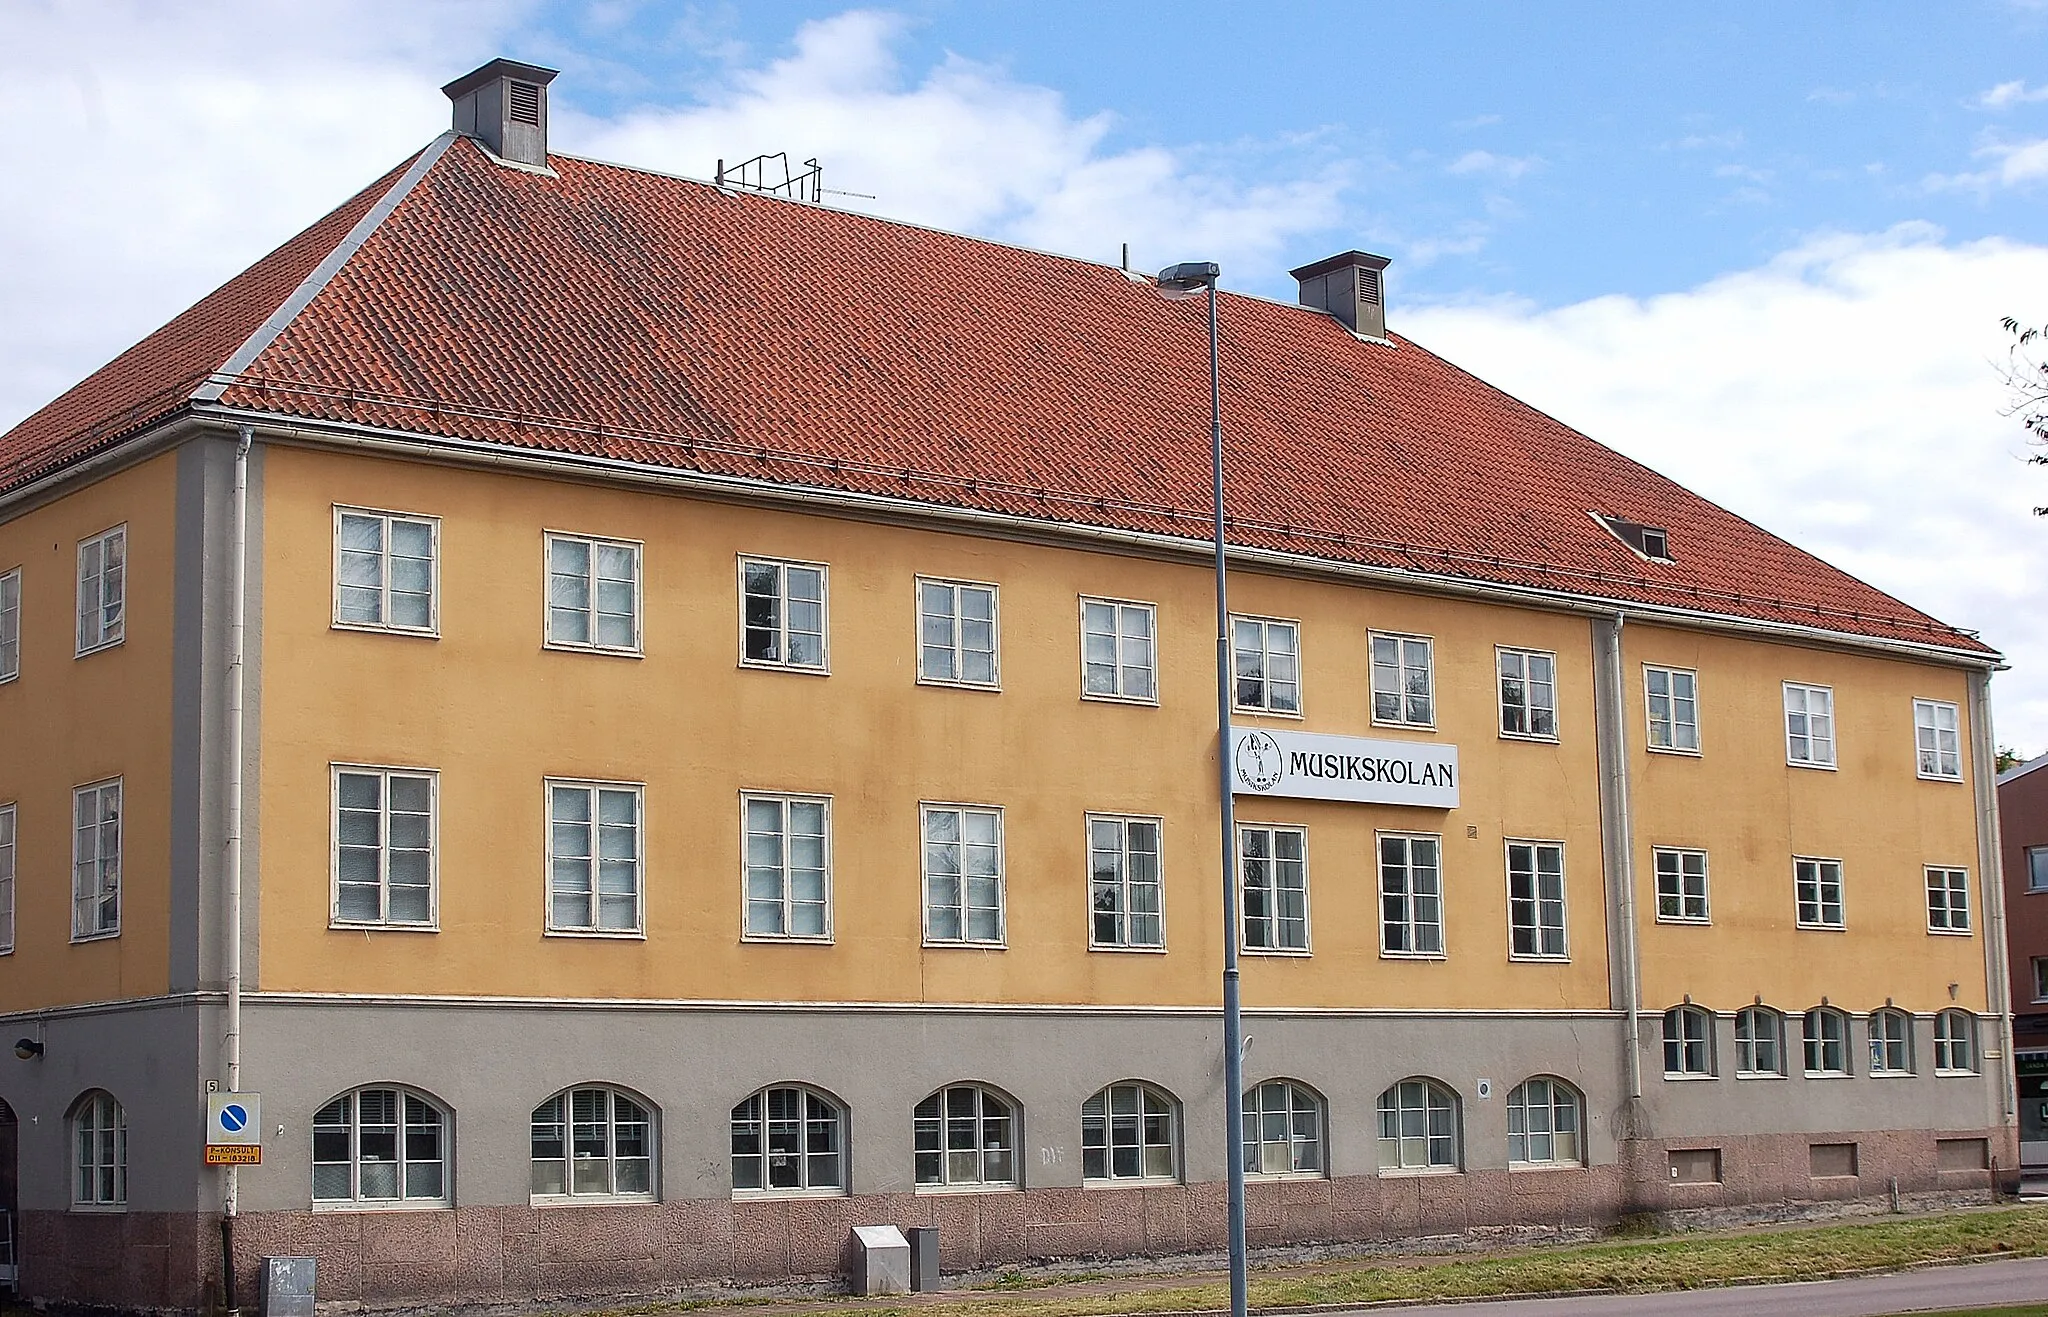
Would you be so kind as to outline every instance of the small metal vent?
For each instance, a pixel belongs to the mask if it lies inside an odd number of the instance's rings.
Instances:
[[[1380,271],[1360,266],[1359,273],[1359,299],[1368,305],[1379,306],[1383,304],[1383,297]]]
[[[540,126],[540,108],[541,88],[534,84],[510,79],[509,84],[509,117],[512,122],[535,127]]]

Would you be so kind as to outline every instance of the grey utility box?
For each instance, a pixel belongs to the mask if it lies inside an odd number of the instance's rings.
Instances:
[[[938,1227],[922,1226],[909,1228],[907,1232],[910,1252],[910,1288],[914,1291],[937,1291],[940,1287],[940,1231]]]
[[[859,1296],[892,1295],[909,1293],[911,1277],[910,1245],[899,1229],[892,1225],[858,1226],[853,1228],[853,1263],[852,1292]]]
[[[261,1259],[261,1294],[260,1311],[263,1317],[314,1317],[316,1292],[316,1259],[309,1256],[266,1256]]]

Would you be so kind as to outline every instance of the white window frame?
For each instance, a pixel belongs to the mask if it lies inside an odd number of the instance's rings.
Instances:
[[[123,779],[118,776],[74,787],[71,817],[72,855],[71,912],[72,944],[118,937],[121,931],[122,871],[125,834]],[[97,815],[107,792],[111,792],[114,803],[114,819],[95,822],[95,855],[92,862],[100,866],[96,894],[87,897],[83,888],[81,837],[85,829],[78,823],[81,799],[92,792]],[[93,921],[97,926],[88,928],[82,917],[90,905],[103,905],[110,896],[113,904],[113,919],[101,926],[97,915]],[[114,857],[110,883],[103,853],[106,830],[110,824],[114,841]]]
[[[339,1128],[333,1123],[319,1123],[318,1116],[342,1100],[348,1101],[347,1132],[348,1160],[344,1162],[313,1160],[308,1178],[316,1177],[319,1166],[348,1165],[350,1192],[347,1198],[313,1196],[313,1184],[308,1185],[311,1208],[317,1212],[399,1211],[445,1209],[453,1205],[454,1152],[453,1145],[453,1114],[443,1103],[421,1091],[400,1084],[371,1083],[340,1092],[319,1107],[309,1124],[315,1149],[321,1134]],[[362,1197],[361,1096],[366,1092],[390,1092],[394,1094],[394,1159],[388,1164],[394,1165],[398,1195],[391,1198]],[[436,1115],[438,1156],[435,1160],[440,1166],[440,1193],[433,1196],[408,1194],[408,1170],[414,1163],[409,1154],[409,1130],[430,1127],[408,1119],[408,1100],[421,1103]]]
[[[1923,870],[1926,886],[1926,904],[1929,934],[1943,936],[1972,936],[1974,931],[1969,893],[1968,871],[1965,867],[1928,865]]]
[[[2048,892],[2048,846],[2031,846],[2025,848],[2024,857],[2027,867],[2027,892],[2032,893]]]
[[[822,676],[830,676],[830,571],[829,564],[762,555],[740,554],[737,559],[739,665],[744,668]],[[788,572],[792,568],[819,573],[819,660],[815,663],[799,663],[789,659],[790,639]],[[750,657],[747,650],[747,634],[750,629],[747,618],[747,572],[750,567],[768,567],[776,570],[776,636],[779,658],[771,659]]]
[[[1913,701],[1915,732],[1915,754],[1916,774],[1920,779],[1959,783],[1963,781],[1959,706],[1953,702],[1917,699]],[[1928,770],[1926,757],[1933,754],[1935,766],[1933,771]],[[1945,732],[1950,743],[1946,749],[1941,744]],[[1945,712],[1949,726],[1942,727],[1942,716]]]
[[[1532,1075],[1513,1088],[1508,1097],[1508,1163],[1511,1169],[1531,1169],[1584,1166],[1585,1149],[1584,1131],[1586,1107],[1584,1099],[1575,1086],[1555,1075]],[[1540,1138],[1550,1139],[1551,1157],[1528,1157],[1532,1141]],[[1529,1086],[1540,1083],[1547,1086],[1548,1098],[1540,1105],[1529,1102]],[[1546,1127],[1541,1131],[1529,1128],[1529,1114],[1537,1109],[1544,1113]],[[1562,1136],[1568,1136],[1571,1143],[1571,1155],[1559,1157],[1557,1144]],[[1559,1114],[1568,1111],[1570,1130],[1562,1129]],[[1523,1158],[1515,1157],[1515,1140],[1522,1139]],[[1519,1112],[1522,1130],[1515,1129]]]
[[[1245,1177],[1266,1181],[1323,1179],[1329,1176],[1327,1101],[1316,1090],[1294,1079],[1275,1077],[1247,1087],[1243,1098],[1241,1149],[1245,1159]],[[1283,1169],[1266,1169],[1268,1156],[1286,1163]],[[1314,1165],[1301,1166],[1303,1148],[1311,1150]],[[1314,1129],[1307,1138],[1300,1133],[1304,1116]],[[1277,1096],[1281,1106],[1268,1107],[1268,1099]],[[1277,1131],[1280,1137],[1268,1137]]]
[[[441,519],[437,516],[337,504],[333,506],[333,539],[331,629],[419,636],[438,638],[440,634],[441,570],[442,554]],[[369,621],[344,618],[342,610],[342,523],[346,515],[380,520],[379,620]],[[391,528],[397,522],[424,525],[429,533],[430,571],[427,625],[421,626],[391,622],[392,571]]]
[[[917,684],[985,691],[1001,691],[1001,644],[1000,589],[996,583],[920,575],[915,577],[913,594],[914,656]],[[961,600],[968,591],[985,592],[989,602],[990,677],[984,681],[963,676],[966,653]],[[928,587],[949,590],[952,596],[951,635],[948,645],[933,647],[950,656],[956,676],[938,676],[927,673],[925,663],[928,643],[925,632],[925,593]]]
[[[1377,1097],[1375,1108],[1376,1156],[1381,1177],[1400,1177],[1459,1173],[1463,1166],[1462,1114],[1460,1097],[1450,1086],[1425,1076],[1409,1076],[1393,1083]],[[1441,1135],[1430,1132],[1430,1117],[1439,1109],[1446,1111],[1449,1133]],[[1419,1135],[1407,1134],[1408,1114],[1420,1111],[1424,1131]],[[1425,1156],[1418,1164],[1408,1161],[1408,1144],[1420,1139]],[[1421,1106],[1408,1105],[1406,1089],[1413,1084],[1423,1090]],[[1435,1143],[1446,1138],[1449,1144],[1449,1161],[1437,1161]],[[1388,1116],[1393,1116],[1394,1134],[1388,1134]],[[1393,1144],[1393,1160],[1388,1160],[1388,1144]]]
[[[1735,1012],[1735,1078],[1740,1079],[1781,1079],[1787,1076],[1785,1019],[1782,1013],[1758,1002]],[[1759,1065],[1758,1043],[1766,1040],[1769,1046],[1772,1064],[1768,1066]],[[1760,1039],[1757,1029],[1759,1022],[1769,1030],[1768,1034]]]
[[[543,927],[547,936],[634,940],[645,938],[648,864],[644,782],[548,777],[543,779],[544,846]],[[630,927],[605,927],[602,917],[602,837],[606,826],[600,817],[603,793],[624,793],[632,798],[634,812],[633,837],[634,920]],[[556,860],[585,861],[592,924],[557,923],[555,905]],[[589,804],[588,820],[567,820],[562,826],[587,828],[590,843],[588,856],[557,856],[555,832],[558,822],[554,815],[556,791],[583,792]]]
[[[413,767],[343,763],[330,764],[330,928],[431,932],[438,931],[439,789],[437,770]],[[378,890],[380,915],[372,920],[343,915],[341,899],[341,812],[341,782],[343,775],[376,776],[379,786]],[[390,866],[393,848],[391,836],[391,783],[394,778],[422,779],[428,786],[428,913],[424,920],[393,919],[390,915],[391,897]]]
[[[1245,955],[1307,956],[1312,954],[1308,830],[1304,825],[1249,823],[1238,825],[1238,869],[1240,917],[1240,947]],[[1283,944],[1279,939],[1289,919],[1275,905],[1282,894],[1280,879],[1285,861],[1277,854],[1277,841],[1282,834],[1299,837],[1300,944]],[[1262,890],[1266,913],[1255,917],[1251,909],[1254,887],[1250,877],[1255,863],[1264,875]],[[1253,833],[1264,835],[1267,844],[1264,856],[1249,856],[1245,840]],[[1258,918],[1269,941],[1262,945],[1252,942],[1253,919]]]
[[[1696,669],[1646,663],[1643,667],[1643,686],[1645,703],[1647,748],[1650,752],[1698,758],[1703,756],[1700,722],[1699,675]],[[1675,689],[1680,676],[1690,680],[1692,693],[1687,699],[1692,711],[1692,720],[1688,723],[1679,718],[1679,697]],[[1669,710],[1669,717],[1659,719],[1655,704],[1658,697],[1651,688],[1652,674],[1663,674],[1666,679],[1666,693],[1663,697]],[[1660,724],[1669,728],[1670,744],[1658,744],[1657,735]],[[1690,728],[1692,745],[1688,747],[1680,743],[1681,729]]]
[[[925,946],[1000,949],[1006,946],[1006,849],[1004,839],[1004,814],[1001,806],[929,801],[919,803],[920,843],[922,939]],[[971,875],[967,871],[969,846],[987,846],[991,843],[968,842],[965,827],[970,816],[984,817],[993,824],[994,875]],[[959,935],[949,937],[933,932],[934,879],[956,879]],[[978,876],[994,882],[994,906],[969,904],[969,879]],[[933,840],[931,823],[935,814],[958,815],[958,836],[953,841]],[[991,937],[974,936],[970,931],[969,910],[992,910],[996,927]],[[951,847],[958,855],[952,875],[933,872],[933,847]]]
[[[1157,605],[1151,602],[1084,595],[1079,597],[1079,632],[1082,670],[1081,697],[1085,700],[1157,707],[1159,703],[1159,681]],[[1091,605],[1111,609],[1115,630],[1110,636],[1114,659],[1109,666],[1114,689],[1106,692],[1090,691],[1088,683],[1090,660],[1088,654],[1088,611]],[[1146,617],[1147,633],[1143,639],[1148,661],[1142,665],[1125,663],[1125,646],[1139,644],[1138,639],[1125,634],[1126,610],[1134,610]],[[1150,695],[1129,693],[1126,673],[1143,670],[1150,679]]]
[[[1441,833],[1375,831],[1373,856],[1378,919],[1380,928],[1379,949],[1381,958],[1439,960],[1447,957],[1444,914],[1443,849]],[[1417,919],[1413,843],[1417,841],[1428,841],[1436,847],[1435,890],[1421,895],[1435,901],[1436,917],[1432,922]],[[1389,839],[1405,842],[1402,887],[1398,894],[1387,891],[1384,845]],[[1403,905],[1404,917],[1398,925],[1403,931],[1404,948],[1389,948],[1388,930],[1397,926],[1388,921],[1386,902],[1389,895],[1399,895]],[[1429,950],[1417,949],[1418,929],[1434,927],[1436,947]]]
[[[1711,886],[1709,853],[1704,849],[1680,847],[1653,846],[1656,907],[1655,922],[1704,926],[1711,924]],[[1686,861],[1692,857],[1698,857],[1698,915],[1686,913],[1689,902],[1695,898],[1686,888],[1693,875],[1686,872]],[[1666,878],[1675,878],[1676,886],[1670,893],[1678,902],[1679,914],[1665,914]],[[1673,872],[1666,872],[1666,859],[1673,862]]]
[[[2033,1002],[2048,1002],[2048,957],[2038,956],[2031,958],[2034,980]]]
[[[1564,843],[1560,840],[1508,838],[1504,844],[1509,932],[1509,960],[1566,964],[1570,960],[1569,939],[1568,885]],[[1532,887],[1526,902],[1533,907],[1536,922],[1528,927],[1537,950],[1525,952],[1516,950],[1516,937],[1523,927],[1517,920],[1517,906],[1525,900],[1516,893],[1515,851],[1519,848],[1527,848],[1532,867],[1526,871]],[[1541,893],[1541,851],[1555,851],[1557,862],[1557,893],[1554,900]],[[1545,934],[1554,927],[1545,921],[1545,909],[1553,905],[1556,909],[1555,930],[1559,949],[1554,952],[1544,950]]]
[[[1165,913],[1164,829],[1162,816],[1100,812],[1088,812],[1084,817],[1084,852],[1087,868],[1087,895],[1088,944],[1091,951],[1160,954],[1166,950]],[[1118,829],[1117,872],[1118,905],[1115,910],[1119,939],[1105,942],[1096,936],[1098,914],[1105,913],[1096,907],[1095,830],[1096,823],[1114,824]],[[1153,854],[1157,868],[1157,911],[1133,910],[1132,896],[1130,828],[1134,823],[1151,827],[1158,846]],[[1131,940],[1131,921],[1135,914],[1156,914],[1160,928],[1157,942],[1135,942]]]
[[[1108,1085],[1085,1100],[1081,1110],[1082,1182],[1083,1186],[1180,1183],[1182,1162],[1180,1103],[1168,1091],[1143,1081],[1129,1080]],[[1115,1165],[1115,1151],[1120,1147],[1134,1147],[1138,1149],[1140,1170],[1138,1175],[1118,1175]],[[1137,1142],[1120,1144],[1116,1140],[1118,1120],[1135,1117],[1137,1124]],[[1116,1112],[1117,1094],[1123,1091],[1136,1091],[1137,1112]],[[1162,1174],[1148,1169],[1151,1151],[1162,1148],[1166,1151],[1169,1170]],[[1148,1127],[1154,1119],[1166,1120],[1166,1136],[1163,1142],[1150,1137]],[[1088,1164],[1089,1153],[1100,1151],[1100,1173],[1090,1175]],[[1091,1127],[1099,1121],[1101,1137],[1099,1144],[1090,1145]],[[1163,1106],[1163,1113],[1145,1110],[1149,1098]],[[1102,1110],[1098,1117],[1088,1109],[1099,1100]]]
[[[1433,731],[1437,728],[1434,670],[1434,638],[1430,635],[1368,629],[1368,690],[1371,713],[1370,723],[1375,726],[1400,727]],[[1409,655],[1410,645],[1420,646],[1423,654],[1422,670],[1425,674],[1429,715],[1425,721],[1407,717],[1409,693],[1406,688],[1406,676],[1413,668]],[[1381,640],[1393,642],[1396,647],[1396,684],[1394,693],[1401,715],[1393,718],[1382,716],[1379,706],[1383,692],[1380,683],[1381,663],[1376,652]]]
[[[532,1155],[533,1139],[529,1139],[529,1201],[535,1205],[618,1203],[643,1203],[659,1201],[660,1155],[659,1113],[654,1104],[635,1092],[600,1083],[574,1085],[549,1097],[531,1111],[530,1130],[537,1133],[544,1128],[559,1129],[562,1157],[541,1159]],[[647,1189],[618,1189],[620,1102],[629,1103],[644,1115],[644,1156],[625,1160],[646,1162]],[[577,1130],[599,1123],[576,1119],[576,1098],[589,1093],[603,1096],[603,1156],[582,1157],[577,1154]],[[543,1161],[562,1164],[562,1192],[543,1191],[535,1187],[537,1168]],[[577,1167],[602,1162],[607,1187],[601,1190],[577,1190]],[[558,1110],[562,1119],[556,1121],[550,1108]],[[541,1120],[545,1110],[550,1119]]]
[[[0,956],[14,952],[16,925],[16,880],[18,829],[18,805],[14,802],[0,804]]]
[[[634,657],[644,657],[644,541],[549,530],[543,532],[542,595],[544,649]],[[631,640],[625,644],[609,644],[598,639],[598,557],[602,549],[623,550],[630,553],[632,564]],[[589,639],[580,642],[557,634],[555,622],[556,607],[553,597],[555,547],[559,544],[582,546],[587,555],[583,581],[588,606],[580,610],[567,608],[559,611],[587,613]]]
[[[1782,682],[1787,766],[1830,771],[1838,769],[1838,731],[1832,687],[1787,681]],[[1804,758],[1796,753],[1793,720],[1796,716],[1803,719],[1805,731],[1800,737],[1806,741],[1808,753]],[[1818,716],[1826,719],[1826,737],[1816,736],[1813,731],[1813,719]],[[1815,696],[1824,697],[1825,711],[1817,715],[1812,708]],[[1818,756],[1814,751],[1825,742],[1825,757]],[[1799,693],[1801,708],[1794,710],[1794,693]]]
[[[1559,742],[1557,660],[1556,652],[1524,647],[1496,645],[1496,682],[1499,710],[1499,735],[1501,739],[1551,743]],[[1521,683],[1522,698],[1518,706],[1510,706],[1505,685],[1511,679]],[[1520,712],[1526,731],[1511,731],[1508,726],[1511,707]],[[1537,659],[1549,665],[1549,676],[1540,682],[1530,673]],[[1548,714],[1551,729],[1546,733],[1534,731],[1536,715],[1540,711]],[[1548,687],[1549,701],[1547,706],[1539,706],[1532,697],[1532,690]],[[1518,659],[1523,670],[1521,675],[1512,677],[1504,670],[1510,658]]]
[[[1802,1058],[1803,1076],[1809,1079],[1848,1078],[1852,1073],[1850,1064],[1852,1024],[1847,1013],[1831,1006],[1817,1006],[1803,1013],[1801,1021]],[[1827,1064],[1830,1045],[1838,1049],[1840,1060],[1839,1067],[1830,1068]],[[1839,1025],[1839,1036],[1830,1039],[1826,1027],[1830,1020]],[[1816,1033],[1816,1022],[1821,1026]]]
[[[1302,642],[1302,625],[1300,620],[1259,615],[1234,613],[1230,615],[1231,693],[1233,711],[1252,715],[1300,719],[1304,717]],[[1292,708],[1273,707],[1273,688],[1276,680],[1270,673],[1276,653],[1271,638],[1277,633],[1291,633],[1293,640],[1292,658],[1295,670],[1293,679],[1294,703]],[[1237,633],[1240,626],[1258,627],[1259,689],[1259,703],[1244,703],[1240,687],[1239,658],[1241,651]]]
[[[1913,1058],[1913,1021],[1909,1013],[1888,1005],[1871,1012],[1865,1020],[1870,1059],[1869,1074],[1872,1078],[1910,1076],[1914,1073]],[[1903,1065],[1892,1066],[1890,1050],[1896,1044]],[[1890,1038],[1888,1028],[1897,1025],[1897,1039]]]
[[[1842,860],[1833,857],[1794,856],[1795,886],[1795,927],[1808,930],[1841,931],[1846,930],[1846,902]],[[1801,871],[1806,864],[1814,866],[1814,901],[1808,903],[1802,890],[1806,880]],[[1831,922],[1826,917],[1830,903],[1826,896],[1831,867],[1836,918]],[[1813,907],[1814,917],[1809,919],[1807,913],[1809,904]]]
[[[13,681],[19,676],[23,573],[20,566],[0,574],[0,685]]]
[[[742,941],[823,945],[832,944],[834,927],[832,797],[827,795],[749,790],[740,792],[739,830],[740,858],[741,929]],[[823,895],[822,932],[795,934],[788,931],[795,902],[790,893],[789,834],[788,821],[791,805],[812,803],[822,809]],[[748,815],[754,803],[774,803],[780,810],[782,850],[779,866],[783,932],[757,932],[752,930],[750,905],[754,899],[749,890]]]
[[[78,568],[76,576],[75,657],[81,657],[122,644],[125,637],[125,609],[128,557],[126,550],[126,527],[123,523],[82,540],[77,543]],[[109,549],[117,545],[121,560],[119,573],[112,575],[113,585],[109,586],[110,574],[106,566]],[[89,578],[84,566],[88,548],[96,553],[99,565]],[[94,597],[88,601],[87,588],[89,581],[95,586]]]
[[[1660,1022],[1660,1039],[1663,1049],[1665,1079],[1671,1081],[1710,1080],[1718,1077],[1716,1046],[1717,1019],[1714,1013],[1701,1006],[1688,1003],[1667,1009]],[[1671,1065],[1673,1039],[1670,1029],[1674,1017],[1681,1023],[1677,1039],[1680,1068],[1674,1069]],[[1699,1038],[1692,1037],[1684,1023],[1689,1020],[1699,1022]],[[1695,1046],[1699,1049],[1703,1062],[1701,1067],[1689,1066]]]
[[[65,1122],[70,1206],[74,1212],[118,1212],[127,1210],[127,1134],[124,1105],[105,1089],[93,1089],[78,1098]]]
[[[733,1106],[728,1121],[728,1169],[734,1198],[761,1199],[844,1197],[849,1195],[850,1150],[848,1143],[848,1113],[845,1105],[821,1089],[798,1083],[777,1082],[758,1089]],[[797,1128],[799,1153],[777,1153],[770,1149],[771,1124],[785,1127],[792,1123],[791,1117],[772,1117],[767,1107],[770,1094],[792,1091],[799,1099],[799,1114],[792,1119]],[[800,1183],[794,1186],[769,1184],[772,1159],[777,1156],[796,1156]],[[759,1143],[757,1153],[744,1154],[731,1150],[731,1136],[744,1119],[752,1124]],[[759,1186],[741,1186],[733,1169],[741,1156],[758,1157],[762,1165]],[[813,1159],[829,1155],[837,1184],[812,1184]],[[808,1150],[817,1126],[829,1127],[834,1146],[828,1155]],[[824,1118],[814,1114],[814,1102],[830,1114]],[[740,1112],[752,1104],[752,1112],[743,1118]]]
[[[1012,1096],[979,1083],[947,1084],[913,1106],[913,1176],[916,1193],[964,1193],[1013,1191],[1022,1188],[1021,1105]],[[1006,1155],[1010,1169],[1007,1177],[989,1175],[990,1153]],[[973,1109],[970,1114],[956,1114],[953,1109],[954,1094],[970,1095]],[[972,1158],[974,1174],[956,1174],[955,1157]],[[938,1175],[928,1178],[919,1162],[936,1155]],[[927,1140],[936,1140],[937,1147],[925,1147]],[[924,1114],[928,1105],[934,1106],[934,1114]],[[990,1114],[991,1105],[1000,1108],[999,1114]]]
[[[1978,1021],[1972,1013],[1949,1007],[1936,1013],[1934,1021],[1934,1071],[1937,1076],[1973,1075],[1979,1073]],[[1968,1050],[1967,1065],[1955,1066],[1955,1049],[1959,1045]],[[1946,1029],[1949,1024],[1959,1025],[1960,1033]]]

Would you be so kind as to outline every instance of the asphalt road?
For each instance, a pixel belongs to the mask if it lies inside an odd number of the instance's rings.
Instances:
[[[1431,1314],[1443,1317],[1885,1317],[1894,1313],[1937,1312],[1965,1308],[2048,1302],[2048,1258],[1997,1261],[1835,1281],[1762,1286],[1741,1286],[1662,1294],[1593,1296],[1577,1298],[1507,1300],[1400,1308],[1391,1311],[1403,1317]]]

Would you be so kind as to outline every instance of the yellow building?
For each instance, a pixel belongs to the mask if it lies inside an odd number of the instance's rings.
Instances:
[[[322,1298],[375,1302],[648,1288],[693,1277],[831,1272],[853,1224],[939,1225],[947,1266],[1214,1246],[1223,1232],[1218,749],[1236,774],[1252,1242],[1341,1240],[1753,1202],[1977,1189],[2014,1163],[1985,688],[1997,654],[1512,400],[1385,328],[1380,258],[1350,252],[1301,269],[1304,305],[1221,298],[1236,730],[1218,747],[1203,313],[1121,270],[546,151],[547,71],[498,61],[451,85],[457,128],[0,440],[0,1002],[29,1052],[0,1081],[18,1152],[19,1286],[36,1297],[195,1308],[219,1293],[226,1170],[206,1166],[209,1085],[260,1095],[261,1162],[233,1172],[238,1291],[264,1253],[317,1255]]]

